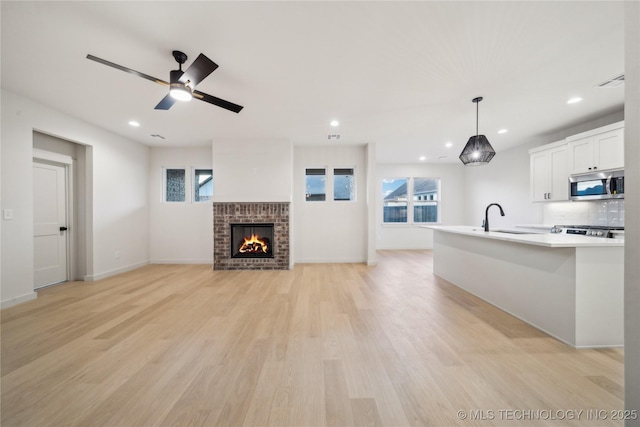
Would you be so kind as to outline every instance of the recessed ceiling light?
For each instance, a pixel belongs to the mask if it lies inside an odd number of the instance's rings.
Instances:
[[[339,126],[339,121],[337,120],[332,120],[330,123],[330,124],[332,127],[336,127]]]
[[[453,144],[452,142],[447,142],[445,145],[445,147],[450,148],[454,145]]]
[[[424,161],[426,160],[426,156],[420,156],[419,159],[420,161]]]
[[[582,98],[580,97],[572,97],[574,98],[570,98],[567,102],[567,104],[573,104],[578,103],[582,101]]]
[[[130,121],[129,122],[128,124],[133,127],[139,127],[140,125],[140,123],[136,121],[132,121],[134,120]]]
[[[508,132],[508,130],[506,129],[501,129],[496,133],[501,134],[503,134]]]

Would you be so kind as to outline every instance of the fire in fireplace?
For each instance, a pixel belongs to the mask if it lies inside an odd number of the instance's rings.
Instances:
[[[250,223],[246,224],[230,224],[231,230],[231,258],[273,258],[274,225],[263,223]]]

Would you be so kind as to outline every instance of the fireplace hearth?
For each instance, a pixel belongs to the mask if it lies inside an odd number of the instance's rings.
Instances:
[[[230,224],[231,231],[230,248],[230,253],[232,258],[273,258],[273,247],[274,241],[273,234],[274,224],[252,223],[246,224]]]
[[[213,202],[213,270],[285,270],[290,268],[290,253],[289,202]]]

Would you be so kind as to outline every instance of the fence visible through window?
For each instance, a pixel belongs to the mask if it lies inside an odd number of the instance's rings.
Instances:
[[[383,223],[436,223],[440,221],[439,215],[440,184],[440,180],[436,178],[387,178],[382,180],[383,202]]]

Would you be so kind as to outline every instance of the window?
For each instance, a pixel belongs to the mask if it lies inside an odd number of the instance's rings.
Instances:
[[[210,202],[213,194],[213,188],[212,169],[194,169],[194,176],[193,180],[194,188],[194,202]]]
[[[305,174],[306,174],[305,181],[305,197],[306,201],[325,201],[326,197],[326,173],[325,168],[317,169],[306,169]]]
[[[185,169],[165,169],[165,202],[185,202],[186,190],[186,178]]]
[[[383,198],[384,204],[383,222],[396,223],[406,223],[408,220],[407,216],[408,196],[408,179],[404,178],[399,178],[397,179],[383,179]]]
[[[438,203],[439,183],[439,179],[418,178],[414,178],[413,183],[413,223],[433,223],[438,222]]]
[[[334,171],[334,179],[333,183],[334,201],[350,201],[355,200],[355,185],[354,168],[336,168]]]
[[[384,179],[382,183],[383,199],[383,223],[435,223],[439,222],[439,208],[440,180],[436,178],[392,178],[390,179]]]

